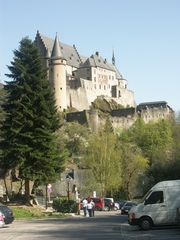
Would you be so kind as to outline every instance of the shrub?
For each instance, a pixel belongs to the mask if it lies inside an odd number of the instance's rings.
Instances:
[[[74,200],[70,200],[58,198],[55,198],[53,201],[53,205],[52,205],[54,209],[58,212],[67,213],[76,213],[78,209],[77,208],[77,204]]]

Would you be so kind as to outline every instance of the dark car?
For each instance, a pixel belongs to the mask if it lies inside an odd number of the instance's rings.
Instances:
[[[119,206],[119,210],[121,210],[122,206],[128,201],[126,200],[116,200],[115,203],[117,203]]]
[[[0,212],[2,212],[4,214],[5,218],[4,220],[5,224],[9,224],[13,222],[14,220],[13,211],[7,206],[0,204]]]
[[[129,201],[125,202],[125,203],[121,208],[121,214],[128,214],[128,213],[132,206],[138,205],[137,204],[131,201]]]

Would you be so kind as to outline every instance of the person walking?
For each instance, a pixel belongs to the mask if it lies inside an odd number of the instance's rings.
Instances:
[[[84,215],[86,218],[87,214],[87,207],[88,203],[87,199],[83,199],[82,204]]]

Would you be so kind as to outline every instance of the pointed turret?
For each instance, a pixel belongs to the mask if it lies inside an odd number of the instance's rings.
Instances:
[[[112,60],[112,64],[115,65],[115,60],[114,51],[113,49]]]
[[[52,48],[51,58],[56,59],[60,59],[58,58],[64,59],[63,54],[62,54],[58,38],[57,33],[54,41],[53,50]]]

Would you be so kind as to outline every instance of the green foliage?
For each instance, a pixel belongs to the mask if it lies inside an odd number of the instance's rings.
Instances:
[[[1,160],[1,167],[7,170],[18,168],[21,179],[28,179],[46,183],[56,179],[59,174],[63,169],[63,165],[65,158],[65,154],[58,149],[56,137],[54,133],[59,127],[59,118],[55,104],[54,96],[51,91],[49,83],[46,76],[46,72],[43,68],[38,50],[32,41],[27,38],[21,39],[19,50],[14,50],[14,58],[9,67],[8,67],[11,73],[6,75],[13,80],[6,83],[5,89],[7,90],[8,96],[7,103],[3,106],[7,114],[7,118],[3,124],[3,140],[1,143],[3,150],[3,157]]]
[[[148,161],[143,156],[140,149],[135,145],[128,143],[121,142],[121,145],[119,146],[122,150],[121,167],[122,165],[122,175],[123,187],[124,191],[126,194],[126,198],[131,199],[133,194],[133,189],[135,189],[138,182],[138,178],[140,174],[144,173],[148,166]]]
[[[60,198],[55,198],[53,201],[53,205],[52,205],[54,209],[58,212],[65,213],[77,213],[78,209],[77,203],[73,200],[62,199]]]
[[[15,219],[20,219],[37,218],[44,217],[45,215],[42,211],[41,209],[29,207],[10,207],[12,208]]]
[[[76,122],[72,122],[68,123],[67,121],[57,132],[57,138],[59,147],[61,150],[65,150],[70,157],[72,157],[77,165],[81,164],[81,162],[80,160],[84,153],[85,153],[88,143],[88,139],[90,134],[90,130],[87,127]]]
[[[121,184],[121,157],[119,151],[117,147],[117,140],[116,136],[112,133],[102,131],[98,134],[96,134],[92,135],[89,141],[89,142],[85,159],[86,166],[91,169],[97,182],[101,184],[102,196],[106,194],[106,192],[112,190],[110,189],[118,188]]]
[[[132,142],[136,143],[142,151],[145,156],[149,159],[151,165],[156,156],[156,152],[158,152],[160,148],[161,150],[162,151],[166,151],[170,149],[172,144],[172,133],[171,126],[169,122],[165,120],[161,120],[155,123],[152,122],[145,124],[142,119],[139,119],[133,126],[133,127],[128,130],[129,141]]]

